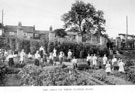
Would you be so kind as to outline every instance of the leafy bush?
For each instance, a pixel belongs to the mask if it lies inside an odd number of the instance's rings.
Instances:
[[[126,59],[126,61],[125,66],[128,67],[135,65],[134,64],[133,60]]]
[[[102,81],[104,81],[106,78],[106,72],[103,70],[96,70],[98,71],[94,71],[92,74],[92,76]]]
[[[62,67],[49,68],[43,69],[39,67],[33,65],[30,65],[26,66],[19,72],[17,77],[20,78],[21,84],[21,85],[32,86],[30,85],[37,86],[62,86],[77,85],[94,85],[95,83],[94,84],[91,82],[86,78],[80,75],[81,74],[76,71],[77,70],[66,68],[65,66],[64,68]]]
[[[4,80],[6,76],[6,71],[7,67],[1,62],[0,63],[0,86],[4,85]]]
[[[133,83],[129,82],[122,78],[114,76],[115,75],[107,75],[105,71],[103,70],[96,70],[98,71],[94,71],[92,74],[92,76],[100,80],[105,82],[106,83],[110,85],[124,85],[128,84],[128,85]],[[133,80],[133,75],[132,78]],[[134,78],[134,80],[135,80],[135,79]]]
[[[126,72],[126,76],[127,80],[133,82],[131,83],[135,83],[135,67],[129,67],[127,71]]]
[[[38,85],[40,81],[39,78],[39,74],[41,73],[41,69],[38,67],[34,65],[27,65],[17,74],[20,79],[21,83],[21,85]]]
[[[36,51],[37,50],[38,50],[40,46],[40,43],[37,41],[31,41],[30,44],[30,51],[33,55]]]
[[[52,42],[51,41],[48,45],[48,52],[52,52],[55,46],[56,50],[57,48],[57,52],[58,54],[61,50],[62,51],[66,54],[64,55],[67,56],[68,51],[70,48],[73,53],[73,55],[77,58],[86,58],[89,52],[89,54],[94,54],[94,53],[99,55],[102,56],[105,54],[108,56],[109,56],[109,50],[106,48],[100,48],[102,47],[92,45],[79,43],[80,44],[74,43],[61,43],[63,44],[58,43],[56,44]]]

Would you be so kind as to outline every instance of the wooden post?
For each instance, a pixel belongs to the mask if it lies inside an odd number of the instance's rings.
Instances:
[[[127,44],[128,38],[128,16],[126,16],[126,45],[128,48],[128,42]]]
[[[3,20],[4,16],[3,9],[2,11],[2,27],[3,25]]]

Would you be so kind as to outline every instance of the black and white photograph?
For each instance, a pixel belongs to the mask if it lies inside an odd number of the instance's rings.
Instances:
[[[58,86],[60,87],[67,86],[71,87],[72,86],[81,86],[85,87],[94,86],[106,86],[135,85],[135,0],[0,0],[0,87],[31,87],[29,86],[38,87],[54,87]]]

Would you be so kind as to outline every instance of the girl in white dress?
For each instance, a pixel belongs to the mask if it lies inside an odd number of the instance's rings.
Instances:
[[[32,59],[32,55],[29,51],[28,58],[31,59]]]
[[[39,51],[36,51],[35,55],[35,59],[38,59],[39,61],[40,57]]]
[[[105,72],[108,74],[112,73],[111,72],[111,66],[108,60],[107,63],[105,67]]]
[[[119,72],[124,73],[125,73],[124,66],[125,65],[123,61],[121,60],[123,59],[121,59],[118,65],[119,67]]]
[[[57,50],[55,48],[54,47],[53,52],[53,61],[56,62],[57,53],[56,55]]]
[[[36,50],[35,57],[35,65],[39,66],[40,55],[38,50],[37,52]]]
[[[93,65],[94,67],[97,66],[97,57],[94,53],[93,60]]]
[[[103,58],[103,67],[105,68],[108,58],[106,57],[106,53]]]
[[[57,51],[54,47],[53,52],[53,57],[56,57],[56,53]]]
[[[24,50],[23,48],[20,54],[20,62],[23,63],[25,54]]]
[[[68,53],[68,57],[69,63],[71,61],[72,57],[72,53],[70,49],[69,49]]]

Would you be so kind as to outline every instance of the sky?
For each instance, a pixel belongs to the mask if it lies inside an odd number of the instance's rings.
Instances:
[[[54,27],[53,28],[53,29],[62,28],[64,24],[65,23],[61,20],[61,16],[65,13],[66,13],[70,10],[73,3],[75,3],[76,0],[0,0],[0,11],[4,10],[4,25],[18,25],[18,22],[22,22],[22,25],[28,26],[32,26],[35,25],[36,29],[39,30],[49,30],[50,26]],[[81,0],[84,1],[86,3],[90,3],[95,6],[95,7],[97,10],[101,10],[104,12],[104,16],[106,20],[106,27],[105,25],[106,32],[109,36],[114,38],[118,36],[119,33],[126,33],[126,16],[128,16],[128,34],[134,34],[135,36],[135,0]],[[0,14],[0,23],[1,21],[1,12]]]

